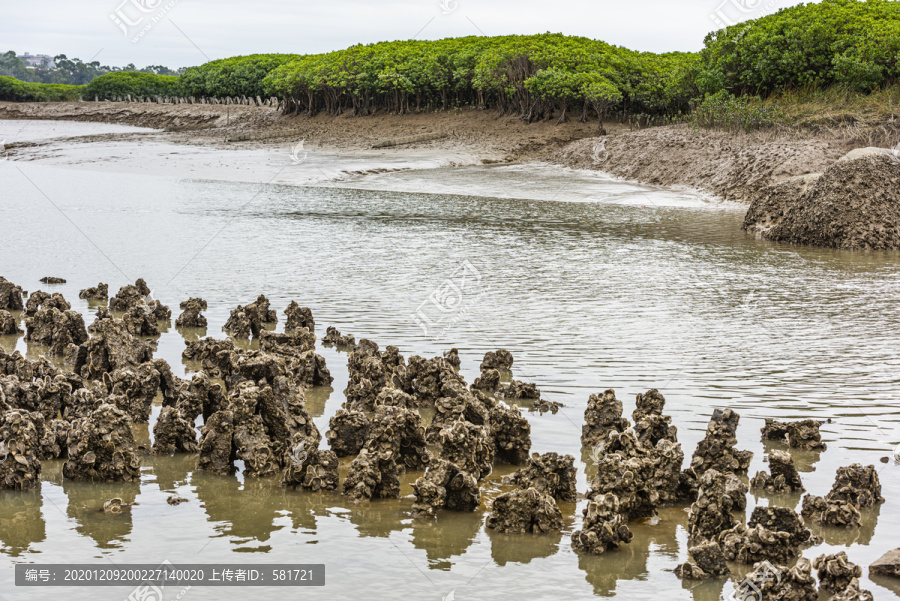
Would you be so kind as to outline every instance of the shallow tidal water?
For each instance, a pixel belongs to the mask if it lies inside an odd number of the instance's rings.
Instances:
[[[838,467],[857,462],[877,465],[887,503],[866,511],[860,531],[816,529],[827,542],[803,552],[809,558],[843,549],[866,572],[862,583],[879,599],[900,599],[900,584],[868,579],[865,567],[896,544],[900,490],[893,448],[900,442],[900,306],[900,255],[798,248],[757,241],[739,231],[744,207],[712,202],[692,193],[639,186],[595,174],[542,166],[435,166],[372,154],[349,157],[312,152],[301,164],[291,164],[288,148],[237,151],[168,145],[144,130],[98,125],[0,121],[0,136],[54,143],[17,150],[0,164],[0,275],[30,290],[61,291],[90,324],[95,307],[78,298],[78,290],[106,281],[112,293],[141,276],[174,314],[189,295],[208,300],[206,332],[166,330],[156,352],[182,377],[192,369],[181,361],[185,337],[218,336],[231,308],[266,293],[284,326],[283,310],[292,299],[312,309],[320,339],[328,325],[411,355],[433,356],[457,346],[466,380],[472,382],[484,352],[501,347],[512,350],[514,378],[537,383],[545,399],[565,404],[558,414],[529,413],[534,451],[574,454],[582,494],[594,467],[579,442],[587,396],[614,387],[630,418],[637,392],[660,389],[688,461],[715,407],[731,407],[741,414],[738,447],[755,452],[749,475],[766,468],[764,453],[778,445],[759,441],[763,418],[832,420],[822,428],[826,452],[793,452],[808,492],[825,495]],[[580,527],[583,504],[561,504],[566,529],[556,536],[496,535],[482,525],[491,499],[505,490],[499,479],[516,468],[498,464],[483,485],[483,504],[476,513],[442,512],[434,522],[411,518],[411,485],[421,473],[407,473],[402,499],[354,505],[339,495],[283,490],[276,480],[213,476],[196,471],[196,456],[145,457],[140,485],[63,482],[60,462],[45,462],[41,488],[32,492],[0,492],[0,599],[126,599],[132,588],[14,588],[15,563],[325,563],[326,587],[300,590],[193,587],[183,599],[280,599],[287,595],[318,599],[494,599],[719,599],[732,593],[730,579],[683,584],[671,571],[687,559],[686,513],[682,507],[662,509],[658,519],[630,523],[635,539],[620,551],[590,558],[573,553],[568,535]],[[309,409],[322,433],[345,398],[346,353],[319,346],[335,379],[333,387],[307,391]],[[801,495],[757,496],[750,492],[747,516],[758,503],[799,507]],[[111,496],[139,503],[121,515],[105,516],[100,507]],[[0,345],[36,356],[44,350],[7,335]],[[69,144],[64,137],[106,133],[104,140]],[[149,447],[152,425],[136,426],[136,437]],[[50,287],[37,281],[43,276],[63,276],[69,283]],[[190,501],[174,507],[165,502],[173,493]],[[732,565],[741,576],[750,566]]]

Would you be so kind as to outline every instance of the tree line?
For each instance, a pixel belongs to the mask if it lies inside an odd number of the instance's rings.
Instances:
[[[398,114],[463,108],[491,109],[529,121],[601,118],[610,113],[653,116],[653,122],[664,122],[703,108],[704,122],[716,120],[721,113],[743,110],[742,124],[767,123],[776,116],[749,108],[748,99],[763,98],[776,92],[805,87],[824,88],[838,85],[860,94],[897,84],[900,76],[900,2],[888,0],[825,0],[817,4],[803,4],[708,34],[700,53],[642,53],[588,38],[553,34],[453,38],[433,41],[397,41],[353,46],[343,50],[315,55],[259,54],[218,60],[187,69],[176,79],[155,73],[139,78],[119,72],[96,77],[84,91],[86,99],[133,95],[174,94],[187,97],[278,97],[285,111],[294,114],[368,115],[381,111]],[[0,99],[7,99],[0,84]]]

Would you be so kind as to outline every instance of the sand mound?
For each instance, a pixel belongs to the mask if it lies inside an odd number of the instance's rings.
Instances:
[[[842,145],[824,138],[796,138],[784,137],[773,139],[766,135],[736,135],[721,131],[697,130],[685,125],[672,125],[619,133],[601,138],[594,137],[574,142],[546,157],[548,162],[573,168],[601,170],[622,178],[664,186],[685,186],[711,192],[726,200],[740,202],[752,202],[762,188],[798,175],[823,171],[847,150]]]
[[[857,149],[837,161],[820,176],[813,175],[790,179],[764,188],[753,202],[744,220],[743,229],[769,240],[850,250],[887,250],[900,248],[900,160],[889,151],[882,149]]]

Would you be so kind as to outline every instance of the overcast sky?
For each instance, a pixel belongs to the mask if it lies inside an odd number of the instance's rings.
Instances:
[[[0,28],[0,50],[66,56],[120,67],[132,62],[139,67],[160,64],[175,68],[200,64],[210,59],[255,53],[315,53],[343,48],[353,44],[402,39],[434,39],[472,35],[532,34],[548,31],[590,37],[644,51],[700,50],[705,34],[717,28],[714,19],[745,20],[798,3],[785,0],[566,0],[559,2],[540,0],[202,0],[4,0]]]

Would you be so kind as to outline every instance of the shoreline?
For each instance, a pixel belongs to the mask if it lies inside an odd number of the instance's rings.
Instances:
[[[99,102],[20,103],[0,102],[0,119],[32,119],[99,122],[159,129],[166,140],[177,144],[250,149],[303,141],[309,148],[336,151],[371,151],[374,145],[390,140],[431,138],[377,150],[385,156],[419,150],[440,153],[469,164],[524,163],[541,162],[568,168],[601,171],[619,178],[652,185],[693,189],[727,201],[749,204],[764,187],[798,176],[821,173],[855,146],[845,140],[824,134],[803,136],[760,134],[734,134],[713,130],[698,130],[686,125],[659,126],[636,130],[613,122],[606,123],[609,135],[596,137],[596,123],[572,120],[558,126],[554,121],[527,124],[518,119],[498,115],[493,111],[466,110],[400,115],[379,114],[362,117],[319,115],[312,117],[283,115],[273,108],[239,105],[181,105]],[[16,149],[15,140],[6,147]]]

